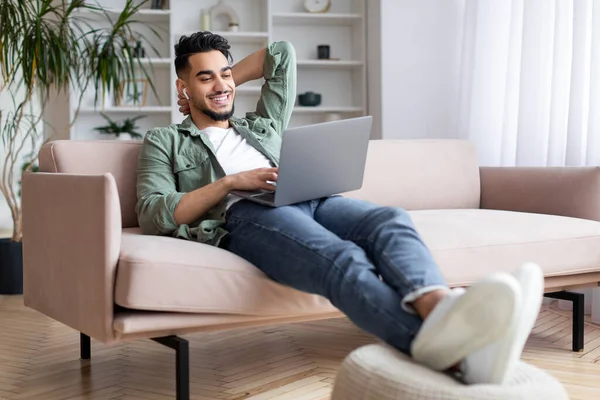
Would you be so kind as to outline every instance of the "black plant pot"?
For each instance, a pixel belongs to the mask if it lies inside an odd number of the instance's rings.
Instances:
[[[22,242],[15,242],[5,238],[0,240],[0,295],[6,295],[23,294],[23,272],[22,249]]]

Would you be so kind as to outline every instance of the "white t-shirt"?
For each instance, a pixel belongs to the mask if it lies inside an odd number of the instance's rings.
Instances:
[[[208,127],[200,131],[212,142],[216,152],[217,159],[223,168],[226,175],[235,174],[244,171],[260,168],[267,168],[272,167],[270,160],[257,150],[250,145],[235,129],[231,128]],[[227,209],[241,198],[235,196],[229,195],[227,199]]]

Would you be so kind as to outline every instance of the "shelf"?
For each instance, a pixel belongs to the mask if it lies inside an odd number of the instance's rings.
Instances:
[[[145,9],[141,9],[135,14],[136,18],[135,19],[146,22],[168,22],[171,14],[171,10]],[[84,16],[97,16],[104,15],[104,12],[97,10],[81,9],[74,12],[74,14],[78,14]],[[109,17],[118,17],[122,10],[116,9],[105,8],[104,10]]]
[[[269,36],[268,32],[245,32],[217,31],[213,31],[212,33],[225,37],[228,41],[242,43],[262,43],[268,40]],[[187,32],[177,33],[176,39],[178,40],[182,35],[190,35],[196,32]]]
[[[142,58],[141,60],[140,58],[140,63],[145,66],[150,66],[151,62],[153,67],[167,67],[171,65],[173,61],[169,58]],[[136,63],[137,65],[137,60]]]
[[[144,15],[170,15],[171,11],[167,9],[140,9],[137,14]]]
[[[361,61],[341,60],[320,60],[317,59],[313,60],[298,60],[296,64],[300,67],[307,67],[339,69],[348,69],[361,67],[365,64]]]
[[[324,25],[347,25],[356,23],[362,20],[362,14],[322,13],[307,13],[297,12],[295,13],[277,13],[273,14],[273,22],[280,24]]]
[[[296,113],[346,113],[363,112],[363,107],[343,106],[318,106],[314,107],[308,106],[295,106],[293,112]]]
[[[241,87],[236,87],[235,90],[236,94],[260,94],[261,92],[261,86],[239,86]]]
[[[112,107],[108,107],[103,110],[101,108],[87,107],[81,107],[80,112],[85,113],[98,113],[102,112],[107,113],[149,113],[147,114],[156,113],[170,113],[172,109],[168,106],[147,106],[143,107],[131,106],[116,106]]]

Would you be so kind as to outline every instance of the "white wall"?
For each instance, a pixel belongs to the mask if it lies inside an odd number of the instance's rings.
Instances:
[[[451,138],[458,137],[459,69],[460,63],[464,0],[369,0],[368,34],[369,38],[369,110],[375,119],[373,137],[386,139],[431,138]],[[380,45],[375,43],[380,37]]]

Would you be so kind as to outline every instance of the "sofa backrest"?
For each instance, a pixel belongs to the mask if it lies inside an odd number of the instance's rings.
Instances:
[[[384,205],[399,206],[409,210],[423,209],[460,208],[478,208],[480,199],[479,171],[474,147],[469,142],[454,140],[374,140],[370,145],[363,187],[359,190],[344,194],[350,197],[360,198]],[[141,145],[140,141],[109,140],[87,141],[60,140],[44,145],[39,155],[40,172],[84,174],[99,174],[110,173],[114,176],[118,189],[121,207],[122,223],[124,228],[139,226],[135,212],[136,198],[136,166]]]
[[[458,140],[434,139],[430,140],[375,140],[370,143],[363,185],[360,190],[347,193],[344,195],[370,201],[381,205],[401,207],[408,210],[431,209],[450,209],[479,208],[480,200],[480,182],[478,161],[474,145],[468,141]]]

